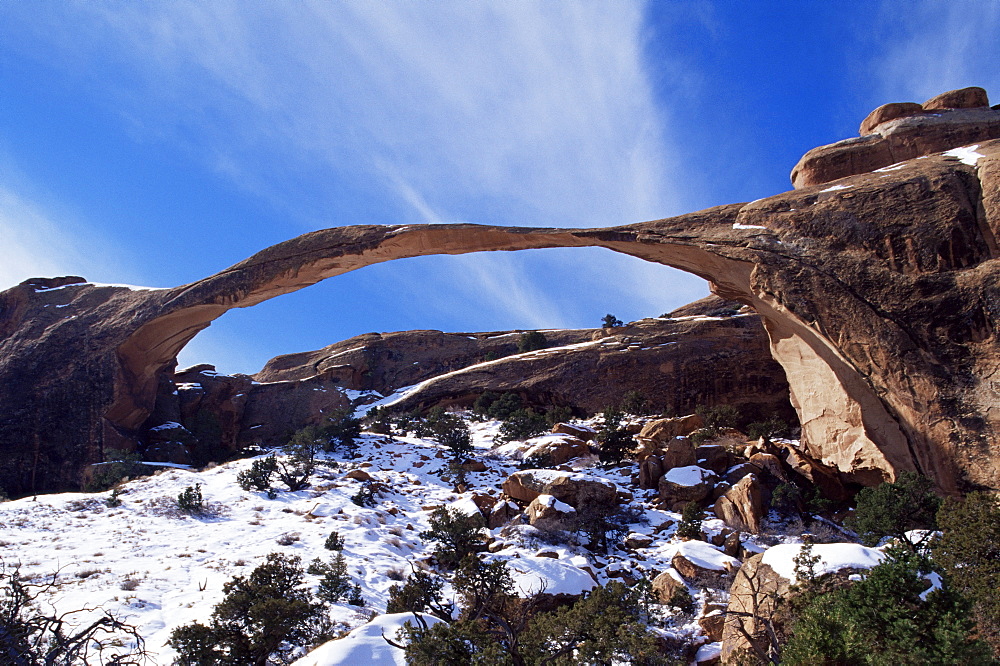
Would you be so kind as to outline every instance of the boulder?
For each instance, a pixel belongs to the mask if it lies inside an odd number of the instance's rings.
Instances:
[[[739,560],[724,553],[707,542],[696,540],[690,540],[681,543],[671,561],[672,565],[687,582],[711,587],[728,589],[728,582],[739,568],[741,564]]]
[[[661,604],[665,604],[669,603],[675,593],[681,589],[686,589],[686,585],[678,572],[674,569],[668,569],[655,577],[652,582],[652,591],[654,599]]]
[[[658,419],[646,423],[634,437],[638,445],[636,454],[638,460],[650,454],[659,449],[666,448],[666,443],[677,437],[683,437],[704,426],[703,418],[695,413],[689,416]],[[687,463],[675,463],[671,466],[677,466],[685,464],[693,464],[693,460]]]
[[[823,497],[836,501],[842,501],[849,498],[850,494],[844,486],[835,470],[815,460],[793,446],[787,445],[785,449],[786,453],[784,460],[786,466],[813,485],[818,488]]]
[[[712,642],[722,642],[726,616],[724,611],[717,610],[713,610],[698,619],[699,625]]]
[[[724,446],[713,444],[706,444],[695,448],[696,464],[701,467],[708,469],[720,475],[724,474],[730,465],[731,457],[729,453]]]
[[[645,489],[653,489],[657,487],[660,479],[664,473],[661,456],[656,455],[652,455],[647,457],[639,463],[638,480],[639,487]]]
[[[740,531],[735,531],[727,535],[722,546],[723,553],[741,560],[743,548]]]
[[[907,102],[901,103],[890,103],[882,105],[870,113],[860,125],[860,135],[865,136],[873,133],[880,124],[899,118],[925,114],[925,109],[920,104]]]
[[[556,499],[552,495],[541,494],[530,502],[525,512],[531,525],[544,530],[562,530],[571,529],[576,521],[576,510],[571,506]]]
[[[666,440],[658,449],[657,453],[661,460],[661,464],[665,472],[666,471],[673,468],[696,464],[697,458],[694,447],[690,440],[686,437],[677,437]]]
[[[489,512],[488,519],[488,525],[490,529],[495,529],[505,525],[521,514],[520,508],[512,501],[508,499],[502,499],[494,504]]]
[[[485,517],[489,516],[493,507],[497,504],[497,497],[482,493],[473,493],[471,498],[478,508],[481,514]]]
[[[687,466],[670,469],[660,480],[658,487],[658,495],[665,502],[671,504],[681,502],[700,501],[708,497],[717,479],[714,473],[697,466]]]
[[[488,468],[486,464],[480,460],[469,460],[461,464],[462,469],[467,472],[472,472],[479,473],[488,471]]]
[[[595,439],[597,434],[595,430],[587,426],[567,423],[558,423],[553,426],[551,433],[556,434],[565,434],[579,439],[585,442],[591,441]]]
[[[648,454],[637,455],[639,462],[639,481],[640,487],[649,489],[656,488],[660,478],[667,471],[673,468],[687,466],[696,464],[697,460],[694,447],[687,437],[676,437],[657,444],[658,448]],[[645,443],[640,448],[644,451]]]
[[[653,537],[638,533],[629,533],[624,540],[624,545],[627,550],[633,551],[651,546],[654,540]]]
[[[560,434],[550,434],[528,440],[524,443],[530,446],[523,454],[525,460],[537,457],[543,457],[552,465],[561,465],[573,459],[589,454],[589,447],[585,441],[575,436]]]
[[[805,154],[792,170],[791,179],[795,188],[799,189],[827,183],[854,175],[872,172],[916,158],[926,156],[956,148],[1000,138],[1000,111],[990,108],[984,91],[979,88],[969,88],[942,94],[922,104],[923,113],[898,116],[891,119],[882,119],[873,133],[862,132],[863,136],[812,149]],[[869,128],[870,123],[867,119],[862,128]]]
[[[989,103],[987,92],[982,87],[969,87],[946,92],[935,96],[923,103],[922,108],[925,111],[988,107]]]
[[[737,652],[750,649],[750,640],[766,653],[768,648],[767,623],[773,616],[779,599],[787,596],[791,587],[796,582],[794,558],[801,552],[801,544],[781,544],[751,557],[745,561],[733,579],[723,634],[722,663],[729,663]],[[814,544],[812,554],[821,558],[814,571],[817,575],[832,573],[847,579],[852,573],[868,569],[877,564],[884,557],[880,551],[855,544]]]
[[[502,486],[504,493],[513,498],[525,502],[530,502],[542,494],[550,495],[578,510],[590,506],[608,506],[616,503],[618,488],[608,481],[585,474],[553,470],[522,470],[509,476]]]
[[[756,467],[747,462],[743,462],[733,466],[725,472],[723,479],[730,484],[734,485],[746,475],[755,471],[759,471],[759,468]]]
[[[778,456],[768,453],[755,453],[749,460],[750,464],[759,469],[763,474],[781,482],[788,483],[788,477],[782,465],[782,461]]]
[[[766,500],[767,491],[754,474],[748,474],[717,500],[713,508],[715,515],[724,521],[726,525],[736,530],[756,533],[760,531],[762,522],[768,511]]]
[[[721,644],[718,642],[712,642],[700,645],[693,656],[692,663],[695,666],[715,666],[721,663]]]
[[[354,469],[345,474],[343,478],[351,479],[363,482],[373,481],[373,477],[367,472],[361,469]]]

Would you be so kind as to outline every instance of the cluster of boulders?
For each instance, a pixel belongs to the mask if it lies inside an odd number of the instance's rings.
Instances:
[[[781,485],[814,490],[830,500],[844,500],[849,494],[834,470],[811,458],[790,440],[760,438],[755,441],[735,430],[708,430],[699,415],[653,419],[630,426],[636,444],[628,464],[636,465],[631,481],[638,488],[656,491],[654,503],[667,510],[680,512],[690,503],[696,503],[723,521],[727,528],[706,538],[683,538],[670,562],[670,568],[657,574],[652,582],[654,597],[665,605],[677,605],[689,590],[706,588],[720,591],[717,602],[709,599],[702,605],[697,621],[710,642],[722,645],[727,615],[726,595],[746,560],[755,565],[748,575],[754,577],[761,549],[744,539],[747,532],[760,532],[771,508],[772,497]],[[595,512],[607,511],[633,500],[632,492],[579,469],[576,460],[599,452],[594,429],[576,424],[557,424],[551,433],[526,441],[509,444],[523,460],[545,460],[549,468],[518,470],[502,483],[502,497],[485,496],[477,503],[491,529],[524,522],[543,531],[571,529]],[[674,524],[670,521],[647,534],[631,533],[624,540],[625,549],[638,553],[655,544],[656,534]],[[718,657],[714,654],[699,663],[713,663]],[[500,539],[490,549],[505,547]],[[613,578],[610,564],[604,572]],[[734,633],[729,643],[740,638]]]
[[[772,493],[781,483],[817,488],[822,495],[832,500],[843,500],[848,494],[834,470],[815,460],[788,441],[761,439],[749,443],[741,432],[729,431],[714,440],[696,445],[697,437],[693,437],[703,426],[700,417],[692,416],[649,421],[635,437],[638,443],[636,457],[639,467],[636,481],[641,488],[658,490],[658,502],[665,508],[680,512],[690,501],[702,504],[734,530],[758,532],[769,509]]]

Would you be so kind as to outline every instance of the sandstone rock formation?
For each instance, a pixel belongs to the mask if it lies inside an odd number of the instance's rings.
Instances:
[[[412,358],[424,360],[421,353],[400,349],[397,357],[409,363],[398,363],[405,375],[394,375],[390,381],[364,386],[382,392],[421,383],[392,409],[403,411],[446,405],[469,407],[483,391],[516,392],[528,403],[538,406],[561,405],[582,413],[594,413],[619,402],[626,392],[637,391],[648,397],[655,409],[686,413],[699,405],[734,404],[754,421],[776,413],[792,417],[785,395],[786,387],[780,368],[770,357],[765,336],[760,335],[759,319],[753,314],[645,319],[617,328],[610,334],[600,329],[546,332],[551,346],[539,351],[516,353],[517,333],[461,334],[470,350],[426,369],[415,367]],[[266,368],[256,379],[269,380],[277,375]],[[350,353],[336,356],[337,363],[348,364]],[[478,352],[471,336],[484,338]],[[484,361],[490,352],[504,356]],[[505,339],[504,346],[488,343]],[[366,367],[380,367],[376,362]]]
[[[1000,488],[1000,348],[996,332],[1000,308],[1000,141],[987,141],[1000,127],[1000,112],[985,107],[894,119],[877,127],[878,134],[844,145],[841,157],[806,156],[796,172],[797,190],[747,204],[732,204],[663,220],[604,229],[532,229],[468,225],[360,226],[320,230],[277,245],[204,280],[170,289],[142,290],[86,284],[81,278],[33,279],[0,294],[0,452],[6,464],[1,483],[11,492],[76,487],[82,463],[101,459],[107,448],[134,448],[154,407],[160,381],[186,342],[231,308],[246,307],[373,263],[411,256],[535,248],[598,246],[689,271],[711,282],[714,293],[752,307],[762,318],[773,356],[784,367],[808,456],[837,469],[845,481],[872,484],[912,468],[929,475],[945,492],[969,488]],[[842,179],[833,187],[810,187],[832,175]],[[861,173],[903,160],[897,168]],[[944,153],[974,142],[977,147]]]
[[[531,525],[543,530],[559,530],[570,529],[576,517],[576,509],[556,499],[551,495],[541,494],[531,501],[526,508],[525,512]]]
[[[669,506],[678,505],[682,508],[688,502],[699,502],[708,497],[717,480],[715,474],[698,466],[693,465],[682,467],[676,467],[667,471],[660,479],[658,485],[659,498]]]
[[[989,108],[987,93],[981,88],[973,87],[941,94],[920,105],[915,103],[890,103],[875,109],[861,124],[859,137],[816,148],[806,153],[792,171],[791,178],[795,188],[810,187],[853,175],[870,172],[912,159],[957,147],[1000,138],[1000,110]]]
[[[767,514],[768,506],[765,500],[765,496],[769,495],[761,482],[752,474],[747,474],[718,499],[713,508],[713,512],[729,526],[737,530],[755,532],[759,532],[763,521]]]
[[[747,559],[739,569],[731,587],[723,632],[722,663],[735,663],[738,654],[747,652],[760,657],[767,655],[774,645],[772,632],[782,633],[782,621],[788,617],[777,612],[780,599],[788,596],[797,580],[793,557],[799,553],[802,546],[795,544],[781,544]],[[818,563],[813,566],[813,573],[819,576],[829,575],[833,579],[827,582],[831,586],[849,584],[851,575],[869,569],[881,560],[882,555],[879,551],[854,544],[836,543],[832,544],[818,544],[813,547],[813,555],[819,557]]]
[[[517,471],[505,480],[502,487],[505,494],[523,502],[531,502],[541,495],[548,495],[576,509],[582,509],[591,506],[607,507],[617,503],[617,488],[612,484],[603,480],[586,474],[543,469]]]

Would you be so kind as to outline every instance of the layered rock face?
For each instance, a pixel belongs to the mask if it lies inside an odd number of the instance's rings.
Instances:
[[[158,427],[175,422],[186,428],[194,463],[218,459],[245,445],[281,445],[300,427],[322,423],[331,412],[351,406],[353,400],[378,399],[399,389],[421,384],[393,407],[397,412],[443,405],[468,407],[485,391],[512,391],[534,407],[564,406],[587,415],[619,402],[626,392],[635,390],[649,397],[654,410],[692,411],[699,405],[731,404],[739,408],[748,422],[776,415],[789,420],[795,419],[782,369],[770,356],[766,335],[756,314],[740,311],[740,304],[710,297],[680,309],[685,315],[640,321],[612,331],[589,329],[545,331],[548,347],[534,352],[518,353],[521,332],[456,333],[413,331],[357,336],[314,352],[283,355],[271,360],[253,378],[218,376],[212,366],[198,366],[172,375],[164,373],[158,387],[155,409],[143,426],[146,455],[152,459],[185,461],[163,454],[178,447],[150,447],[150,442],[175,442],[177,433]]]
[[[895,119],[875,127],[915,121],[912,137],[933,133],[934,141],[912,140],[916,152],[899,165],[807,187],[747,204],[734,204],[663,220],[604,229],[538,229],[451,225],[342,227],[310,233],[270,248],[209,278],[173,289],[142,291],[82,284],[73,280],[33,280],[0,294],[0,452],[7,464],[3,483],[11,490],[69,487],[76,482],[81,461],[94,461],[110,446],[132,447],[155,406],[159,378],[171,371],[177,352],[197,333],[230,308],[248,306],[372,263],[419,255],[536,248],[599,246],[689,271],[710,281],[716,294],[751,306],[763,320],[773,355],[785,371],[809,456],[837,469],[849,481],[873,484],[910,468],[926,473],[946,492],[975,487],[1000,489],[1000,349],[996,331],[1000,316],[1000,141],[968,138],[966,115],[981,114],[983,127],[991,127],[999,112],[983,108]]]
[[[860,124],[860,136],[810,150],[792,170],[791,179],[795,188],[810,187],[852,175],[869,172],[911,159],[956,147],[1000,138],[1000,109],[990,108],[986,91],[976,86],[940,94],[921,104],[909,102],[885,104],[876,109]]]

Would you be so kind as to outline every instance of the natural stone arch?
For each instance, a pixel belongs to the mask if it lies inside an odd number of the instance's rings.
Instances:
[[[928,156],[885,171],[842,178],[832,187],[808,187],[747,204],[735,204],[668,219],[605,229],[537,229],[467,225],[342,227],[307,234],[267,249],[205,280],[170,289],[140,291],[87,284],[82,278],[36,279],[0,294],[0,458],[9,461],[0,481],[20,491],[73,488],[82,465],[99,459],[105,448],[133,446],[155,397],[158,376],[171,368],[178,350],[229,308],[250,306],[363,266],[397,258],[485,251],[597,246],[688,271],[709,281],[718,295],[751,305],[762,317],[775,359],[785,368],[808,452],[857,482],[872,483],[916,467],[948,492],[973,487],[1000,488],[1000,348],[997,331],[1000,326],[1000,140],[980,144],[975,166],[946,155]]]
[[[395,259],[425,255],[567,247],[601,247],[693,273],[709,281],[715,294],[750,305],[763,316],[775,359],[784,366],[791,381],[792,402],[802,418],[804,438],[821,459],[837,467],[854,481],[871,482],[914,467],[904,435],[866,384],[829,343],[768,294],[756,292],[750,279],[756,265],[754,252],[747,249],[747,241],[762,229],[739,229],[736,220],[743,206],[729,206],[683,217],[611,229],[584,230],[478,226],[470,225],[347,227],[315,232],[270,248],[218,274],[188,286],[171,301],[177,308],[144,324],[118,348],[124,376],[135,391],[121,392],[106,417],[119,426],[133,430],[141,425],[152,406],[158,372],[171,363],[185,343],[231,307],[247,307],[358,268]]]

